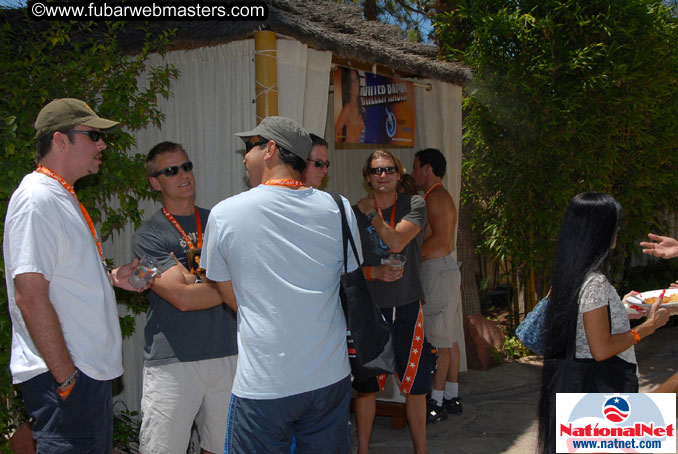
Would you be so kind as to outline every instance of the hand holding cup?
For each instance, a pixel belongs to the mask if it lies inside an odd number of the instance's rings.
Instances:
[[[152,256],[144,255],[141,259],[134,270],[130,275],[128,279],[129,283],[134,287],[138,289],[144,289],[152,279],[160,274],[159,271],[157,262]]]

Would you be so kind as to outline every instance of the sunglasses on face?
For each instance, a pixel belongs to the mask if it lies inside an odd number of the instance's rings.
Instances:
[[[246,152],[249,152],[252,148],[263,145],[268,143],[268,140],[259,140],[261,141],[251,142],[245,142],[245,148]]]
[[[325,167],[329,168],[330,164],[330,161],[316,160],[307,159],[308,162],[313,162],[315,167],[317,168],[321,168],[321,169]]]
[[[174,176],[178,174],[180,168],[184,170],[184,172],[188,172],[192,171],[193,167],[193,163],[191,161],[187,161],[180,165],[169,166],[165,168],[158,171],[154,174],[152,176],[157,178],[158,176],[163,175],[170,177]]]
[[[93,142],[97,142],[102,138],[102,134],[100,131],[88,130],[84,131],[80,130],[72,130],[68,131],[69,135],[71,133],[87,135]]]
[[[397,172],[397,166],[393,165],[395,166],[369,168],[369,173],[373,175],[380,175],[384,172],[387,174],[392,174]]]

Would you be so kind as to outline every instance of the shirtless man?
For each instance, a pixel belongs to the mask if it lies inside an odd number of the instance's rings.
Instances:
[[[427,338],[438,350],[438,363],[433,378],[433,388],[430,399],[427,403],[427,419],[429,423],[447,419],[448,413],[457,414],[462,413],[462,406],[458,394],[458,376],[460,361],[460,344],[463,348],[463,318],[460,289],[461,278],[458,265],[451,254],[455,249],[455,235],[457,224],[457,209],[451,196],[443,186],[442,181],[446,168],[446,160],[438,149],[424,149],[415,154],[412,175],[417,186],[425,191],[424,197],[427,208],[427,227],[422,248],[422,258],[421,273],[425,295],[424,314],[424,327]]]

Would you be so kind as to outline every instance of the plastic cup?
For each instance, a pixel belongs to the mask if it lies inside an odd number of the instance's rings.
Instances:
[[[128,280],[131,285],[139,289],[144,288],[151,279],[159,274],[157,261],[153,257],[145,255],[141,259],[133,272],[129,277]]]
[[[405,255],[392,253],[386,258],[382,258],[381,261],[382,264],[387,264],[394,268],[400,269],[404,268],[407,258]]]

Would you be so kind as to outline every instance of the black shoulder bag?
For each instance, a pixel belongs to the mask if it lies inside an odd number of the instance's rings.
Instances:
[[[385,373],[389,374],[395,372],[395,356],[389,327],[379,308],[372,299],[370,294],[361,267],[348,273],[347,254],[348,242],[350,241],[354,256],[359,257],[355,243],[349,227],[341,197],[335,193],[330,193],[337,204],[341,214],[344,261],[344,273],[341,277],[340,288],[340,296],[346,320],[348,352],[353,376],[360,381]]]

